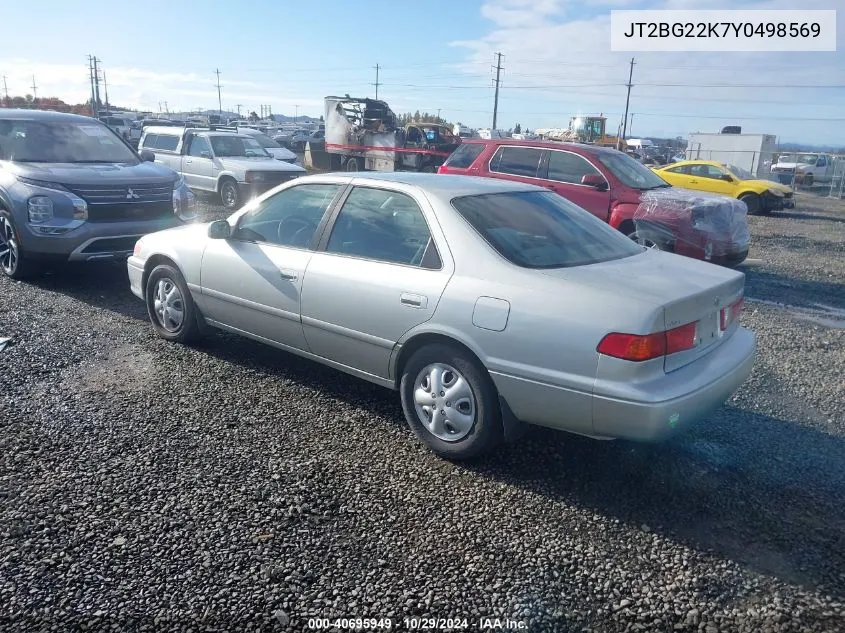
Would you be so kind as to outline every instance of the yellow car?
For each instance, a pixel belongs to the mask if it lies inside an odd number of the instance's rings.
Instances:
[[[731,196],[744,201],[750,215],[769,214],[771,211],[794,207],[793,192],[790,187],[776,182],[754,178],[752,174],[744,169],[714,161],[702,160],[687,160],[652,169],[670,185],[696,190]]]

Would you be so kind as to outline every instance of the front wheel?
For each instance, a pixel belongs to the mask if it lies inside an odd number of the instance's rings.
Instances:
[[[21,280],[33,275],[36,271],[34,264],[24,259],[11,215],[6,210],[0,210],[0,267],[5,275],[14,280]]]
[[[148,312],[152,325],[159,337],[169,341],[184,343],[189,343],[199,339],[199,329],[196,309],[184,278],[178,270],[169,264],[161,264],[154,268],[148,278],[145,291]]]
[[[805,174],[802,179],[802,184],[807,187],[812,187],[814,182],[814,178],[813,174],[809,173],[810,174]]]
[[[467,459],[491,451],[502,441],[503,430],[496,388],[487,372],[473,356],[456,346],[437,343],[425,346],[414,353],[404,367],[400,387],[402,404],[407,422],[414,434],[439,456],[451,459]]]
[[[220,196],[222,204],[228,209],[235,210],[240,206],[240,192],[237,184],[234,180],[226,179],[220,184]]]
[[[355,157],[351,157],[347,159],[345,166],[345,170],[348,172],[356,172],[361,170],[360,159]]]
[[[740,195],[739,200],[744,202],[746,204],[749,215],[760,215],[762,212],[762,202],[759,195],[752,193]]]

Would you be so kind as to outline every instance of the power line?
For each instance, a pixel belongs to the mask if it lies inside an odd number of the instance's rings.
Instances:
[[[496,71],[495,86],[493,121],[492,130],[496,130],[498,109],[500,79],[500,75],[502,68],[501,64],[502,56],[501,52],[496,52],[497,60],[497,64],[495,67]]]

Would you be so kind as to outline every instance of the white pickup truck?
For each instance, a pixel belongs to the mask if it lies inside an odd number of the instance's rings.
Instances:
[[[155,126],[145,128],[139,144],[139,153],[153,152],[155,162],[168,166],[184,177],[190,189],[218,193],[225,208],[238,209],[243,202],[280,184],[308,173],[301,166],[273,158],[251,135],[209,129]]]
[[[833,176],[835,158],[829,154],[821,153],[788,153],[780,155],[777,161],[771,168],[771,173],[777,177],[778,181],[784,184],[791,184],[794,176],[795,183],[811,186],[815,183],[829,183]]]

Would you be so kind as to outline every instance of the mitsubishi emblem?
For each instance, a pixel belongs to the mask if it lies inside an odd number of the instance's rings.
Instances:
[[[131,187],[127,189],[126,199],[129,200],[136,200],[140,198],[140,196],[133,191]]]

